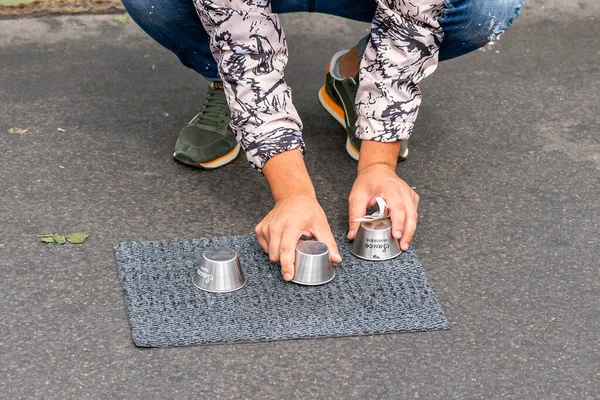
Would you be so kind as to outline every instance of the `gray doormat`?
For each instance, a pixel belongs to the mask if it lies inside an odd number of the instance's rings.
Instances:
[[[117,272],[123,287],[125,303],[134,341],[137,346],[150,347],[180,346],[222,342],[241,342],[341,336],[448,329],[448,323],[412,247],[394,260],[371,262],[358,259],[349,253],[349,243],[342,233],[337,233],[336,238],[344,262],[336,267],[336,277],[331,283],[321,286],[303,286],[283,281],[278,265],[270,263],[267,255],[260,249],[254,236],[244,236],[164,242],[133,242],[116,244],[115,249]],[[190,282],[204,250],[212,246],[225,246],[237,251],[248,282],[243,289],[228,293],[210,293],[199,290]]]

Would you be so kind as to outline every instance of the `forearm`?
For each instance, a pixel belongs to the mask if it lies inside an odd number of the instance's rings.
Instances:
[[[367,140],[363,140],[361,144],[361,148],[357,171],[359,173],[367,167],[377,164],[390,166],[391,168],[395,169],[397,164],[398,156],[401,146],[402,141],[390,142],[386,143]]]
[[[276,202],[286,197],[291,195],[295,196],[304,194],[308,195],[315,196],[315,191],[304,162],[303,156],[300,150],[291,150],[276,155],[270,158],[263,167],[263,171],[272,193],[273,197]]]

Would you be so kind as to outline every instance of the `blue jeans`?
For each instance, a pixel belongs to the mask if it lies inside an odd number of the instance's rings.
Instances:
[[[200,21],[192,0],[122,0],[130,16],[146,33],[163,46],[176,54],[182,63],[210,80],[219,79],[217,67],[209,47],[209,38]],[[519,14],[524,0],[446,0],[446,6],[439,21],[444,33],[444,37],[440,50],[439,61],[450,59],[470,52],[498,38]],[[272,0],[272,12],[277,13],[306,12],[319,12],[364,22],[371,22],[377,3],[373,0]],[[359,48],[365,46],[367,37],[360,41]]]

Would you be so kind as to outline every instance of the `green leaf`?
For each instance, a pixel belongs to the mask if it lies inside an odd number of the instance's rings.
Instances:
[[[40,240],[41,242],[48,243],[54,243],[54,240],[52,236],[47,236],[45,237],[41,237]]]
[[[83,232],[75,232],[77,233],[72,233],[65,236],[66,240],[73,244],[80,244],[85,242],[85,241],[89,236],[87,233]]]
[[[55,243],[59,244],[63,244],[67,241],[66,240],[65,236],[56,234],[55,233],[52,237]]]
[[[114,20],[118,22],[124,23],[128,21],[128,17],[129,18],[127,14],[122,14],[124,15],[121,15],[114,17]]]

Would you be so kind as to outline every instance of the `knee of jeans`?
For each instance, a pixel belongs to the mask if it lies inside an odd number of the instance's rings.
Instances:
[[[166,7],[163,6],[162,2],[151,0],[122,0],[122,2],[125,7],[127,12],[135,22],[145,30],[160,21]]]
[[[472,8],[471,22],[471,26],[477,27],[479,46],[498,40],[501,36],[512,24],[513,20],[519,16],[524,2],[524,0],[497,0],[493,1],[479,1],[477,5]]]

